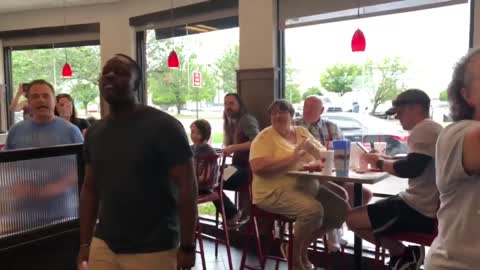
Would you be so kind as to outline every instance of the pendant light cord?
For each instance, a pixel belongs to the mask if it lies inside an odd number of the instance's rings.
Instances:
[[[174,0],[171,0],[170,18],[170,22],[171,34],[171,38],[175,37],[174,36],[173,20],[174,17],[173,12],[174,4]]]
[[[361,2],[360,1],[362,0],[358,0],[358,5],[357,14],[357,18],[360,18],[360,12]]]
[[[62,0],[63,18],[63,23],[64,25],[63,30],[63,34],[64,42],[66,42],[66,26],[67,28],[66,21],[66,7],[65,0]],[[65,56],[65,62],[68,63],[68,59],[67,52],[66,48],[64,48]]]

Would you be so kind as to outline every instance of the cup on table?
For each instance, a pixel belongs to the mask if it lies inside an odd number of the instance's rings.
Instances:
[[[386,153],[387,143],[385,142],[374,142],[374,150],[381,155],[385,155]]]
[[[368,162],[362,157],[359,158],[359,163],[357,168],[356,169],[357,172],[362,173],[367,172],[368,170]]]
[[[334,151],[332,150],[325,150],[320,152],[321,156],[324,161],[323,163],[323,167],[322,172],[321,170],[322,175],[331,175],[334,165]]]
[[[350,149],[350,141],[346,140],[335,140],[331,143],[333,144],[334,152],[334,163],[336,172],[336,176],[348,176],[349,172]]]

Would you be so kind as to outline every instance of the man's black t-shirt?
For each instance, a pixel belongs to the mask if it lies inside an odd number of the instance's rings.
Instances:
[[[163,251],[177,247],[179,230],[176,203],[176,191],[173,181],[168,175],[169,170],[175,165],[185,163],[192,155],[184,129],[180,122],[171,116],[154,108],[143,106],[139,106],[135,113],[127,118],[115,119],[107,117],[88,129],[85,140],[84,148],[85,162],[91,165],[96,182],[96,187],[100,202],[99,223],[96,228],[95,236],[105,241],[114,253],[143,253]]]

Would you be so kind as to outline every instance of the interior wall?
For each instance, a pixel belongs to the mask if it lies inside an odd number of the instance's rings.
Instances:
[[[251,0],[239,0],[239,13],[240,35],[239,68],[237,72],[237,90],[246,105],[247,109],[257,118],[262,129],[270,124],[270,118],[266,110],[269,104],[277,97],[278,92],[278,79],[277,50],[278,46],[277,37],[277,0],[256,0],[254,6]]]
[[[277,36],[276,23],[277,19],[276,4],[277,0],[256,0],[254,6],[251,0],[239,0],[239,14],[240,34],[239,69],[270,68],[276,66],[277,60]]]

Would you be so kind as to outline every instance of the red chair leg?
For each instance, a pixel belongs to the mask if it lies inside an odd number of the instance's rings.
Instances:
[[[289,223],[288,230],[289,234],[288,243],[288,256],[287,260],[288,266],[288,270],[293,270],[293,245],[294,241],[293,228],[292,223]]]
[[[279,270],[280,261],[278,260],[276,260],[275,266],[275,270]]]
[[[380,257],[380,249],[381,249],[380,245],[378,241],[376,241],[375,248],[374,266],[374,270],[379,270],[379,266],[380,260],[379,255]]]
[[[263,253],[261,241],[259,232],[257,218],[255,217],[252,218],[254,230],[257,246],[257,252],[261,267],[261,269],[264,269],[265,267],[266,261],[265,257]]]
[[[381,252],[382,250],[381,255],[382,256],[381,259],[382,257],[381,263],[382,261],[382,266],[385,266],[386,250],[386,249],[382,247]]]
[[[206,270],[206,263],[204,249],[202,233],[202,228],[200,222],[198,222],[197,229],[197,237],[199,244],[200,253],[202,264],[203,270]]]
[[[240,266],[240,270],[242,270],[246,268],[251,269],[255,269],[252,267],[250,267],[246,265],[246,261],[248,254],[248,245],[253,236],[255,239],[257,246],[257,254],[260,266],[260,269],[265,269],[265,259],[263,254],[262,247],[258,230],[256,217],[252,217],[248,223],[247,226],[247,239],[245,239],[243,248],[241,261]]]
[[[240,264],[240,268],[238,269],[243,270],[245,267],[246,263],[246,259],[248,255],[248,245],[251,239],[251,237],[253,234],[253,221],[249,221],[247,225],[246,223],[247,228],[246,233],[247,233],[246,238],[243,245],[241,261]]]
[[[219,225],[219,212],[220,211],[216,210],[216,217],[215,224],[215,228],[218,229]],[[218,256],[218,247],[219,243],[218,241],[214,241],[215,245],[215,258],[219,257]]]
[[[233,267],[231,253],[230,245],[229,234],[226,216],[222,198],[220,198],[221,206],[223,228],[225,240],[225,244],[227,253],[229,268],[231,270],[233,270]],[[214,241],[217,243],[218,243],[218,241]]]

